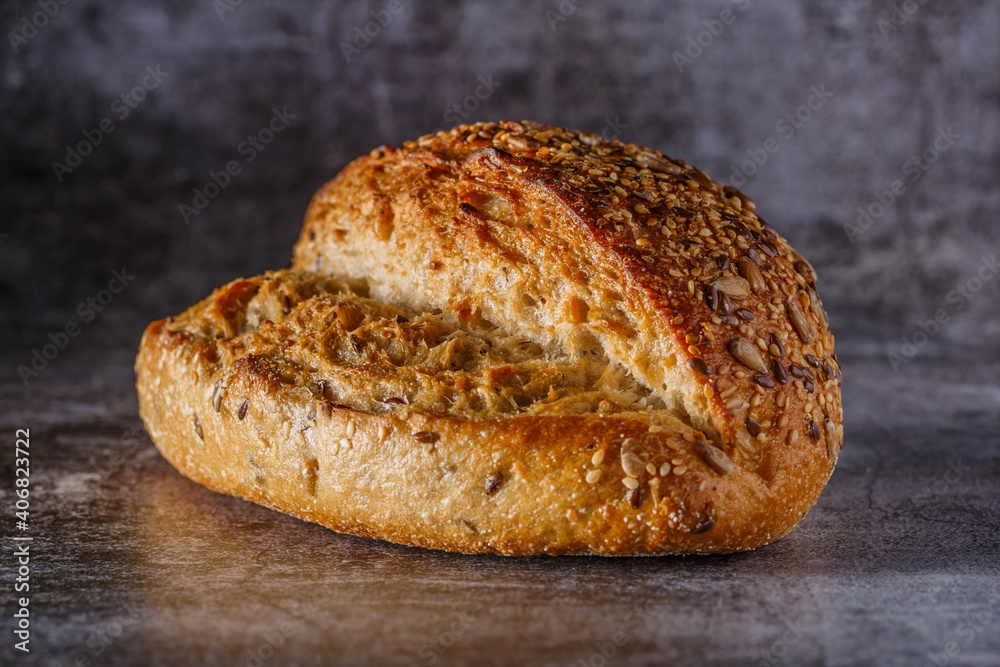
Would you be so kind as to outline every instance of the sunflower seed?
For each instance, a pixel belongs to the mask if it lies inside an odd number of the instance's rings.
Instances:
[[[718,279],[711,284],[720,291],[735,299],[744,299],[749,296],[751,285],[746,279],[731,275],[727,275]]]
[[[813,289],[809,288],[808,292],[810,303],[810,308],[817,320],[825,328],[829,329],[829,318],[817,295]]]
[[[649,170],[677,175],[683,172],[681,167],[665,159],[650,153],[643,152],[635,156],[634,160],[642,166],[651,169]]]
[[[831,458],[835,458],[841,449],[840,442],[834,423],[828,418],[824,422],[825,430],[825,434],[828,454]]]
[[[756,293],[760,293],[766,291],[766,284],[756,264],[745,257],[739,260],[738,265],[738,269],[741,276],[747,281],[750,288]]]
[[[721,450],[699,439],[695,444],[701,457],[713,468],[721,475],[727,475],[733,471],[734,466],[731,460],[727,454]]]
[[[223,393],[222,381],[220,378],[215,384],[211,401],[213,409],[216,413],[220,412]]]
[[[634,439],[626,439],[623,443],[621,453],[621,464],[624,472],[631,478],[635,478],[639,477],[645,468],[647,461],[648,455],[640,450],[640,446]]]
[[[749,369],[763,373],[767,373],[768,369],[760,353],[755,346],[743,337],[737,336],[729,343],[728,348],[729,352],[742,364]]]
[[[812,327],[799,307],[791,299],[787,301],[787,309],[789,318],[793,327],[796,331],[802,341],[806,344],[812,343],[814,339],[814,335]]]

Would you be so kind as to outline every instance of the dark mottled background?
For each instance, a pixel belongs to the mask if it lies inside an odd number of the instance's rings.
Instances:
[[[268,664],[604,664],[608,643],[640,600],[649,607],[648,621],[615,649],[614,664],[986,665],[1000,656],[1000,442],[996,423],[1000,408],[1000,280],[990,263],[1000,250],[1000,2],[977,2],[816,0],[417,2],[407,1],[349,63],[341,47],[391,2],[172,1],[7,0],[0,4],[0,558],[0,665],[256,665],[248,655],[288,621],[293,631]],[[197,486],[178,475],[148,442],[138,418],[131,363],[145,324],[188,307],[228,280],[287,265],[310,195],[357,155],[451,125],[468,102],[468,120],[531,118],[648,144],[737,185],[758,202],[758,211],[816,265],[844,370],[845,449],[819,503],[791,535],[754,553],[702,558],[602,559],[513,559],[463,557],[343,536]],[[13,534],[32,536],[32,654],[21,654],[13,641]],[[30,427],[31,524],[14,528],[15,432]],[[242,170],[188,225],[178,209],[233,159]],[[18,373],[69,324],[81,330],[25,387]],[[250,163],[242,143],[270,122],[274,108],[295,116]],[[93,318],[87,306],[121,269],[135,278]],[[69,172],[52,166],[89,135],[101,142]],[[123,101],[144,78],[152,88],[130,109]],[[457,639],[448,628],[467,615],[474,619]],[[858,227],[858,207],[874,209],[876,217]],[[930,148],[927,170],[907,162]],[[45,27],[16,36],[35,16]],[[904,351],[903,336],[922,345]]]
[[[998,347],[1000,326],[996,313],[1000,281],[992,279],[960,311],[948,292],[977,273],[983,255],[998,251],[1000,191],[1000,4],[984,2],[928,2],[894,26],[886,3],[830,2],[580,2],[408,2],[349,64],[340,45],[388,2],[246,2],[224,13],[210,2],[113,3],[72,0],[25,44],[2,43],[2,122],[0,126],[3,217],[0,227],[0,319],[7,351],[24,357],[73,318],[86,326],[72,347],[135,346],[145,322],[181,310],[232,278],[286,265],[310,194],[358,154],[450,125],[444,114],[476,91],[481,77],[499,84],[467,119],[528,118],[620,136],[686,160],[726,183],[741,179],[733,170],[773,137],[778,147],[741,188],[759,203],[759,212],[814,262],[839,341],[884,355],[940,307],[954,315],[923,354],[949,354],[960,346]],[[231,159],[243,160],[243,171],[188,226],[177,208]],[[137,278],[92,324],[83,323],[76,306],[102,288],[122,265]],[[116,128],[60,183],[52,165],[107,117]],[[296,116],[249,165],[239,153],[240,142],[266,125],[275,106]],[[844,229],[899,178],[906,189],[854,244]],[[903,164],[949,129],[959,137],[913,183]],[[149,66],[168,74],[123,120],[119,99],[143,79]],[[725,8],[733,17],[718,36],[701,34],[704,50],[679,70],[673,54],[685,50]],[[813,87],[833,93],[797,128],[776,123],[808,101]],[[4,2],[0,19],[5,31],[39,8],[33,2]]]

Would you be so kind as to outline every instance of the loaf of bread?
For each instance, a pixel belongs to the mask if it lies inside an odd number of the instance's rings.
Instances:
[[[787,534],[816,503],[842,448],[841,372],[811,265],[754,212],[754,203],[736,189],[713,182],[702,172],[648,148],[531,122],[465,125],[357,159],[313,197],[290,268],[232,282],[182,314],[148,326],[135,364],[141,415],[156,446],[180,472],[198,483],[342,532],[405,544],[469,553],[615,555],[732,552],[756,548]]]

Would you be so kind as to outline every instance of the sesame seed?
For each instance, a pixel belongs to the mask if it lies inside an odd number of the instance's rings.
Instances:
[[[592,457],[591,461],[594,466],[601,465],[605,457],[606,450],[600,448]]]
[[[665,476],[671,472],[671,464],[668,462],[664,462],[659,469],[659,473],[660,477]]]
[[[600,470],[592,470],[587,473],[586,477],[586,481],[591,484],[596,484],[600,479],[602,474]]]
[[[630,489],[634,489],[638,488],[639,484],[638,480],[632,477],[625,477],[622,481],[625,486]]]

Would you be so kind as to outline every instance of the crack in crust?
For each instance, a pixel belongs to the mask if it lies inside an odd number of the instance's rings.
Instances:
[[[340,277],[367,275],[376,298],[419,310],[476,310],[502,330],[532,341],[545,351],[580,360],[593,349],[657,399],[675,419],[693,425],[732,456],[769,475],[769,446],[809,439],[818,429],[830,454],[831,468],[842,445],[840,370],[827,317],[815,290],[815,271],[755,211],[755,204],[737,189],[713,182],[701,171],[645,147],[607,140],[595,135],[528,122],[500,122],[461,126],[405,144],[400,150],[383,147],[354,162],[314,197],[294,254],[294,266]]]
[[[358,280],[351,284],[300,271],[282,270],[232,282],[170,322],[167,331],[188,336],[191,342],[212,346],[216,368],[224,369],[252,356],[255,364],[290,385],[311,387],[320,398],[368,414],[384,414],[406,409],[424,414],[470,420],[543,415],[552,416],[597,413],[615,414],[672,430],[684,427],[667,412],[657,397],[595,351],[576,359],[564,354],[546,354],[535,342],[501,331],[477,312],[463,310],[456,313],[417,313],[360,296],[366,286]]]

